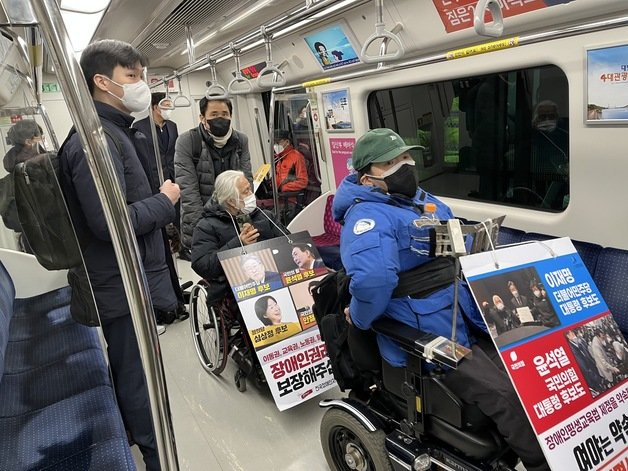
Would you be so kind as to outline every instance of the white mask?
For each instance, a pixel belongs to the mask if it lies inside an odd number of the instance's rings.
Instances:
[[[555,130],[557,126],[557,121],[555,120],[547,120],[539,122],[538,122],[536,126],[538,130],[545,132],[551,132]]]
[[[502,310],[503,310],[505,306],[503,306],[505,305],[501,303],[497,303],[496,305],[497,309]]]
[[[166,109],[161,109],[160,111],[161,115],[164,120],[169,120],[171,116],[172,112],[172,110]]]
[[[540,291],[533,291],[533,294],[538,297],[540,297],[541,294]]]
[[[249,214],[253,212],[257,207],[256,202],[256,198],[255,194],[251,194],[243,199],[244,207],[240,209],[243,214]]]
[[[123,95],[121,99],[110,91],[107,91],[109,94],[119,99],[129,112],[138,113],[147,110],[151,103],[151,92],[147,83],[141,80],[132,84],[120,84],[107,77],[111,82],[119,86],[123,89]]]
[[[274,144],[274,150],[275,154],[280,154],[285,149],[283,145],[279,144]]]

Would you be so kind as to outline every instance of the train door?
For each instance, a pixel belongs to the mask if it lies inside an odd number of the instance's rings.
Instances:
[[[262,207],[270,207],[273,196],[272,192],[276,189],[279,209],[277,213],[283,223],[288,224],[301,209],[306,206],[320,195],[322,185],[320,148],[313,125],[312,116],[312,106],[309,95],[302,92],[291,94],[275,94],[274,99],[273,134],[273,151],[275,167],[275,185],[271,185],[270,179],[259,191],[258,196]],[[303,166],[307,175],[304,175]]]

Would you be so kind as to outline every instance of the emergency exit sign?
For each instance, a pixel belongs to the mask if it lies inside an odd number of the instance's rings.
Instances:
[[[44,93],[48,93],[61,92],[60,87],[58,83],[43,83],[42,86],[42,90]]]

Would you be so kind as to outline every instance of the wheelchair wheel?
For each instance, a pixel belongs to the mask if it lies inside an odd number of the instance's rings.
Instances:
[[[190,296],[190,311],[192,315],[191,329],[197,354],[202,365],[205,370],[218,376],[224,369],[226,365],[228,356],[228,332],[222,314],[207,304],[207,292],[204,284],[197,284],[192,288]]]
[[[343,410],[332,408],[325,413],[322,419],[320,433],[321,442],[326,460],[330,468],[339,471],[393,471],[385,446],[385,432],[381,430],[370,432],[351,415]]]

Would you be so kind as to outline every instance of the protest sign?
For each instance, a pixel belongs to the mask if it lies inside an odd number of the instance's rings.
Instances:
[[[616,465],[628,464],[628,362],[627,357],[628,345],[583,262],[568,237],[479,253],[461,258],[461,265],[473,294],[550,465],[554,470],[614,470]]]
[[[310,288],[328,273],[307,231],[281,237],[221,252],[218,256],[233,292],[243,319],[277,406],[281,410],[288,409],[333,387],[336,383],[331,370],[331,366],[312,311],[313,301]]]

